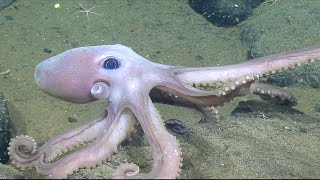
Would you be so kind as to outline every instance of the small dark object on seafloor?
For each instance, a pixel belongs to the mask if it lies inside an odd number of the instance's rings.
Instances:
[[[72,123],[75,122],[79,121],[78,120],[74,118],[70,117],[68,117],[68,121]]]
[[[165,121],[164,120],[164,124],[167,129],[168,130],[174,134],[177,135],[183,135],[187,132],[187,128],[185,124],[181,121],[176,119],[169,119]]]
[[[7,163],[9,159],[7,147],[8,147],[11,136],[11,132],[10,119],[8,110],[5,99],[4,95],[0,92],[0,163],[4,163],[3,164]]]
[[[51,49],[45,48],[42,50],[47,53],[51,53],[53,51],[49,50]]]

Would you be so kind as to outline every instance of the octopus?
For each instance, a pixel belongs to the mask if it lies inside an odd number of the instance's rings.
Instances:
[[[119,44],[114,45],[105,45],[81,47],[72,49],[50,58],[38,64],[35,69],[34,77],[38,87],[48,94],[62,100],[74,103],[87,103],[97,100],[106,100],[106,108],[102,115],[75,128],[54,137],[37,149],[35,140],[29,136],[21,135],[12,139],[8,148],[11,162],[22,169],[34,167],[38,173],[47,178],[64,178],[81,168],[94,168],[108,161],[113,154],[117,152],[118,145],[131,137],[137,124],[141,125],[142,129],[149,144],[153,160],[152,169],[148,172],[139,172],[139,166],[133,163],[122,163],[114,171],[114,178],[162,178],[169,179],[176,178],[180,175],[182,164],[182,152],[176,137],[168,132],[154,103],[162,103],[196,109],[203,115],[202,122],[212,122],[218,117],[216,108],[237,97],[246,95],[250,93],[260,95],[266,99],[275,99],[290,105],[296,104],[296,99],[291,93],[274,86],[257,82],[259,78],[320,59],[320,45],[284,53],[267,56],[232,65],[209,67],[197,67],[175,66],[155,63],[144,58],[130,48]]]

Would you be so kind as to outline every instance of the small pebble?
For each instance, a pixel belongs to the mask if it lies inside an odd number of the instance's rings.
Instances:
[[[181,121],[176,119],[170,119],[165,121],[164,120],[164,124],[167,129],[168,130],[173,133],[179,135],[183,135],[187,132],[187,128],[185,124]]]
[[[291,131],[291,128],[287,126],[285,126],[284,129],[290,131]]]
[[[51,49],[45,48],[42,50],[47,53],[51,53],[53,51],[49,50]]]
[[[78,120],[74,118],[70,117],[68,117],[68,121],[72,123],[75,122],[79,121]]]

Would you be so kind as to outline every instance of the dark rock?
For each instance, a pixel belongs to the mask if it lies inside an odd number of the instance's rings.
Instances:
[[[75,122],[79,121],[77,119],[72,117],[68,117],[68,121],[72,123]]]
[[[45,48],[44,47],[43,52],[49,53],[49,54],[53,51],[47,48]]]
[[[5,8],[12,4],[15,0],[0,0],[0,11]]]
[[[177,119],[169,119],[164,121],[164,124],[166,128],[169,132],[170,133],[174,135],[184,135],[188,130],[185,124],[181,121]]]
[[[11,135],[10,128],[11,130],[9,114],[7,106],[5,100],[5,98],[1,92],[0,93],[0,163],[7,163],[9,159],[7,147],[8,147],[11,136]]]
[[[263,2],[263,0],[234,0],[230,1],[222,0],[189,0],[189,3],[192,9],[196,10],[195,11],[203,16],[209,21],[218,26],[222,26],[225,27],[235,25],[241,22],[247,18],[251,13],[253,8],[257,6]]]

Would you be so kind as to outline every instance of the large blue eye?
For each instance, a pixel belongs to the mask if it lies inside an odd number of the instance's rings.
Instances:
[[[119,67],[119,63],[117,59],[113,58],[108,58],[108,60],[107,58],[103,64],[103,67],[106,69],[117,69]]]

